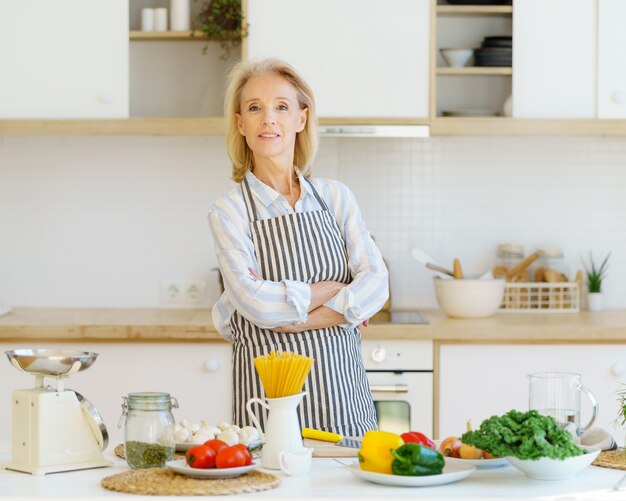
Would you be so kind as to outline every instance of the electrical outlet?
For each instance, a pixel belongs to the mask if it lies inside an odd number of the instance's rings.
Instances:
[[[183,282],[179,280],[162,280],[160,284],[160,300],[162,304],[178,304],[182,301],[183,293]]]
[[[206,285],[205,281],[201,280],[188,280],[182,282],[182,302],[189,305],[199,305],[204,303],[205,297]]]

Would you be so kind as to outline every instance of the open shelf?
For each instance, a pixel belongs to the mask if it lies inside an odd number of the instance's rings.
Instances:
[[[512,67],[437,67],[436,70],[437,75],[512,75]]]
[[[170,31],[158,32],[154,31],[150,32],[146,31],[129,31],[129,39],[137,41],[153,41],[157,40],[164,41],[202,41],[213,40],[215,39],[210,39],[201,31],[195,30],[193,31]],[[236,33],[229,37],[230,40],[238,40],[241,38],[240,34]]]
[[[511,15],[513,11],[512,5],[502,5],[504,6],[496,5],[437,5],[437,15]]]

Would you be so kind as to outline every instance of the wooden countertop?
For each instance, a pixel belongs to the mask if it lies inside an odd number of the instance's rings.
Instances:
[[[0,341],[70,341],[83,340],[108,342],[199,342],[219,341],[222,339],[212,325],[210,310],[184,309],[59,309],[17,308],[0,319]],[[450,319],[438,310],[423,310],[430,324],[373,324],[362,330],[363,339],[428,339],[448,343],[529,342],[533,343],[570,342],[597,343],[626,342],[626,310],[610,310],[598,313],[584,312],[569,314],[517,314],[499,313],[486,319]]]

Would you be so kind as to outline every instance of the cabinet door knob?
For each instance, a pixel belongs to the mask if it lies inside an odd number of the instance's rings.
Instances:
[[[380,363],[384,361],[386,357],[386,351],[383,347],[373,348],[371,355],[372,361]]]
[[[111,93],[106,91],[103,91],[98,93],[98,99],[101,103],[108,104],[112,103],[114,99],[112,94]]]
[[[215,359],[209,359],[204,363],[204,367],[207,372],[212,373],[216,372],[220,369],[220,364],[219,360]]]
[[[626,374],[626,365],[622,362],[615,362],[611,368],[611,372],[616,376],[622,376],[625,372]]]
[[[615,103],[621,104],[625,102],[626,100],[626,93],[625,91],[620,89],[620,90],[613,91],[612,98]]]

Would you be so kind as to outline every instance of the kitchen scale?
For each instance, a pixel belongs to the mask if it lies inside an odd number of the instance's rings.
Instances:
[[[35,376],[35,387],[14,391],[12,395],[12,461],[3,468],[39,475],[108,466],[113,463],[104,460],[102,452],[108,444],[108,432],[100,415],[94,406],[76,391],[65,388],[65,380],[72,375],[88,368],[94,363],[98,354],[89,352],[42,349],[19,349],[5,352],[13,366],[18,370]],[[56,387],[44,386],[44,377],[56,379]]]

